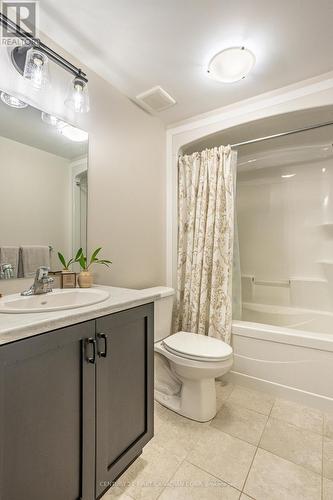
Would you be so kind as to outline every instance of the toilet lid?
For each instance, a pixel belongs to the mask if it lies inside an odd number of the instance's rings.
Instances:
[[[191,359],[217,361],[229,358],[233,352],[231,346],[220,340],[206,336],[182,331],[168,337],[163,340],[163,344],[167,350],[174,353]]]

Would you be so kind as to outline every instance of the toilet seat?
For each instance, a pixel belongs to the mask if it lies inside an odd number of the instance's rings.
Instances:
[[[166,350],[174,354],[184,358],[201,361],[219,361],[226,360],[232,357],[233,352],[231,346],[220,340],[202,335],[193,333],[180,331],[164,339],[162,343]]]

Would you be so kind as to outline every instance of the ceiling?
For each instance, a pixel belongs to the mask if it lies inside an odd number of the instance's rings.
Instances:
[[[87,142],[83,143],[73,142],[58,132],[57,128],[49,125],[42,121],[41,116],[41,111],[31,106],[21,109],[16,109],[8,106],[0,100],[0,135],[7,138],[71,160],[87,155],[88,147]]]
[[[132,99],[138,94],[159,84],[177,100],[176,106],[157,114],[167,125],[213,109],[308,78],[333,70],[332,50],[333,42],[333,0],[282,0],[278,2],[263,0],[98,0],[91,1],[82,0],[40,0],[40,29],[51,38]],[[208,62],[215,53],[226,47],[244,45],[254,52],[257,60],[255,68],[245,80],[231,84],[218,83],[206,77],[205,70]]]

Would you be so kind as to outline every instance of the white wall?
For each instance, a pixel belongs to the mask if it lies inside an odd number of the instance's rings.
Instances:
[[[308,146],[291,149],[272,151],[263,158],[254,152],[256,168],[246,172],[239,172],[237,179],[237,209],[243,289],[243,300],[262,303],[329,310],[333,311],[333,213],[332,209],[333,177],[333,152],[331,146]],[[289,286],[272,286],[266,282],[289,282]],[[265,283],[257,285],[251,285],[251,278]],[[281,175],[294,175],[287,179]]]
[[[25,245],[51,245],[55,248],[66,253],[70,250],[69,231],[70,224],[69,189],[69,183],[70,175],[69,160],[21,143],[0,136],[0,241],[0,245],[16,246]],[[58,263],[53,253],[52,266]]]
[[[103,255],[113,260],[112,271],[96,269],[96,280],[100,283],[129,287],[142,287],[164,284],[165,280],[165,130],[161,122],[141,110],[107,82],[88,69],[84,68],[88,73],[91,108],[90,114],[78,118],[70,115],[63,105],[68,83],[71,78],[69,74],[51,64],[52,87],[42,92],[35,92],[14,70],[9,60],[6,50],[3,46],[0,50],[0,88],[24,97],[28,102],[77,124],[89,132],[89,160],[88,245],[90,249],[103,245]],[[75,59],[50,42],[45,36],[40,37],[74,63]]]

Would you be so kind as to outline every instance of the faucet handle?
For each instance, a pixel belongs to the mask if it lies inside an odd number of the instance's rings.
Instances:
[[[43,279],[48,277],[49,268],[45,266],[41,266],[37,268],[36,273],[36,278],[39,282],[40,281]]]

